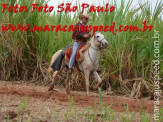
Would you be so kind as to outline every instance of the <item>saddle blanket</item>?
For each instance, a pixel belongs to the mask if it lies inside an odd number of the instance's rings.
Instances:
[[[70,60],[70,59],[72,52],[73,46],[72,46],[68,48],[67,48],[65,52],[66,57]],[[75,59],[77,61],[79,59],[80,55],[79,51],[88,44],[84,44],[80,46],[77,51]]]

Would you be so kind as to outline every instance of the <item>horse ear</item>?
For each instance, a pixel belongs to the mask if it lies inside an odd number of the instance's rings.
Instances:
[[[94,34],[94,37],[97,33],[97,30]]]
[[[95,31],[97,32],[94,32],[94,36],[96,36],[97,33],[101,33],[99,31]]]

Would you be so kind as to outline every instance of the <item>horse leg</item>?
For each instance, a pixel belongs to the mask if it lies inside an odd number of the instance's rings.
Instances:
[[[98,81],[97,85],[93,86],[93,89],[96,90],[97,90],[100,85],[101,85],[102,81],[98,73],[96,72],[98,71],[94,71],[93,74],[94,78],[98,80]]]
[[[69,85],[71,77],[72,73],[73,72],[69,73],[68,71],[66,81],[66,91],[68,95],[72,94],[70,92],[70,87],[69,89],[70,83]]]
[[[60,74],[65,67],[66,66],[62,66],[60,70],[59,71],[55,71],[53,74],[52,81],[52,83],[48,89],[48,91],[52,91],[54,87],[55,81],[58,74]]]
[[[86,83],[86,96],[89,96],[89,78],[90,72],[88,70],[84,70],[85,77]]]

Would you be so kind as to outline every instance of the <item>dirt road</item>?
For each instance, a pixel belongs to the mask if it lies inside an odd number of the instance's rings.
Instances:
[[[56,89],[52,92],[48,92],[47,89],[47,87],[30,85],[29,84],[21,83],[13,82],[15,83],[0,81],[0,95],[10,95],[14,96],[14,95],[22,97],[28,95],[29,99],[31,97],[36,99],[43,100],[50,99],[54,101],[52,104],[64,105],[68,105],[69,99],[69,98],[65,92],[65,89],[63,88],[54,88]],[[141,107],[142,109],[142,110],[147,112],[150,114],[154,113],[153,112],[153,107],[154,103],[152,100],[148,100],[144,99],[140,100],[133,99],[120,96],[108,96],[106,92],[102,92],[102,100],[103,104],[111,105],[112,103],[112,109],[117,112],[124,112],[125,110],[125,106],[128,105],[130,111],[133,112],[131,111],[139,112],[140,110]],[[99,94],[91,92],[89,97],[87,97],[85,96],[85,92],[77,92],[73,91],[72,94],[72,95],[74,99],[74,104],[80,107],[94,106],[95,100],[97,104],[99,104],[99,100],[98,95]],[[163,106],[163,101],[161,101],[159,106]]]

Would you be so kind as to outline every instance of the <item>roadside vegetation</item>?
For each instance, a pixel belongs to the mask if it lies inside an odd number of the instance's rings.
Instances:
[[[160,31],[160,39],[162,38],[163,26],[163,21],[161,15],[163,3],[161,0],[157,2],[152,12],[151,3],[140,3],[137,7],[131,6],[133,0],[129,0],[126,5],[124,0],[121,1],[120,5],[114,0],[113,2],[107,1],[111,4],[115,6],[115,11],[108,13],[104,12],[98,13],[88,13],[92,18],[89,23],[93,25],[111,25],[114,21],[116,29],[121,25],[134,25],[140,28],[144,25],[142,22],[146,20],[146,25],[154,25],[154,27],[151,31],[139,32],[116,32],[115,36],[111,32],[103,33],[110,44],[108,48],[103,52],[101,52],[100,58],[101,76],[103,80],[102,89],[107,91],[108,89],[122,93],[137,98],[143,97],[147,97],[151,96],[153,88],[154,88],[152,78],[153,75],[152,70],[152,63],[154,51],[153,40],[154,30]],[[72,43],[72,32],[40,32],[31,32],[29,31],[23,32],[19,30],[15,32],[13,31],[0,31],[0,80],[13,81],[17,80],[30,81],[35,82],[41,85],[46,85],[50,83],[50,79],[47,80],[46,76],[46,72],[50,62],[52,55],[58,50],[63,48]],[[79,3],[77,3],[78,8],[73,17],[71,13],[60,13],[54,12],[53,14],[40,12],[28,13],[30,12],[22,13],[23,12],[17,13],[10,12],[5,11],[4,13],[0,14],[0,25],[6,25],[10,24],[15,25],[19,24],[24,25],[30,24],[31,26],[36,25],[40,26],[51,25],[69,25],[74,24],[79,21],[78,17],[80,10],[81,12]],[[84,79],[82,75],[78,73],[74,75],[72,80],[71,87],[73,89],[84,90],[85,86]],[[17,1],[18,5],[25,6],[27,5],[29,9],[33,1],[21,0]],[[64,80],[66,76],[66,73],[64,73],[60,76],[57,84],[64,85]],[[49,1],[41,0],[36,0],[34,1],[40,5],[44,5]],[[162,47],[163,43],[161,40],[160,43],[160,59],[162,59],[163,49]],[[5,2],[13,6],[15,3],[15,1],[6,0]],[[163,64],[161,64],[160,75],[163,76]],[[4,3],[4,1],[0,1],[0,4]],[[98,4],[102,6],[103,2]],[[0,10],[2,10],[2,6],[0,6]],[[96,82],[95,80],[92,84]]]

